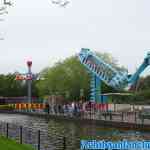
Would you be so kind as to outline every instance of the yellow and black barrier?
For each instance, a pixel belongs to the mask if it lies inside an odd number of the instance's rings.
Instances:
[[[45,109],[46,107],[46,105],[45,104],[33,103],[18,103],[16,104],[15,105],[15,109],[21,109],[19,110],[26,109]]]

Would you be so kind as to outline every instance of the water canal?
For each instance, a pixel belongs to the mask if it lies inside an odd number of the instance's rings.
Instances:
[[[119,140],[123,139],[134,140],[149,140],[150,138],[150,132],[135,131],[127,130],[122,130],[114,128],[108,128],[100,127],[96,125],[90,124],[84,124],[84,125],[79,122],[78,123],[72,122],[69,121],[69,122],[63,120],[55,121],[57,120],[43,118],[30,116],[25,115],[13,114],[0,114],[0,121],[4,121],[10,123],[14,123],[18,125],[21,125],[26,126],[29,128],[38,130],[45,131],[50,135],[56,137],[62,136],[66,136],[67,138],[67,144],[68,150],[79,150],[79,144],[81,139],[85,139],[110,140]]]

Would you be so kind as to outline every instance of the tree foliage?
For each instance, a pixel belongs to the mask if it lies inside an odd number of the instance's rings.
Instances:
[[[9,97],[25,96],[27,96],[27,87],[26,82],[20,81],[15,80],[15,74],[9,74],[5,75],[1,74],[0,77],[0,96]],[[32,90],[32,95],[37,96],[38,94],[38,92],[35,86],[35,82],[37,81],[33,81],[32,86],[33,92]]]
[[[77,57],[69,57],[71,58],[67,58],[65,61],[56,63],[55,65],[47,70],[43,70],[45,71],[40,73],[43,75],[44,80],[42,80],[38,81],[37,86],[39,90],[39,93],[41,96],[46,95],[58,95],[56,94],[63,95],[65,98],[67,91],[69,94],[69,98],[74,99],[74,100],[78,98],[79,98],[80,93],[80,89],[84,89],[85,95],[88,95],[89,91],[89,86],[90,78],[89,74],[82,64],[80,64],[79,59],[78,61]]]
[[[146,90],[150,89],[150,76],[146,76],[148,77],[143,78],[145,77],[141,77],[137,84],[137,90],[140,91]]]

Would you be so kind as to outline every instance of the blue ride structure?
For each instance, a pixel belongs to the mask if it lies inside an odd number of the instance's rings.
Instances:
[[[143,62],[137,70],[133,75],[127,75],[129,74],[125,71],[121,71],[116,69],[99,57],[93,52],[89,49],[82,48],[78,56],[80,61],[88,70],[91,74],[90,95],[90,101],[92,102],[96,102],[105,103],[106,101],[106,97],[101,94],[101,82],[103,82],[107,85],[117,90],[125,90],[129,89],[134,86],[137,82],[141,73],[150,65],[150,53],[148,53]]]

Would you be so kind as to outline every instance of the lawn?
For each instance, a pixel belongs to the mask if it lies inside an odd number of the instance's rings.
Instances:
[[[29,145],[20,144],[13,140],[5,138],[6,137],[1,137],[0,135],[0,150],[35,150]]]

